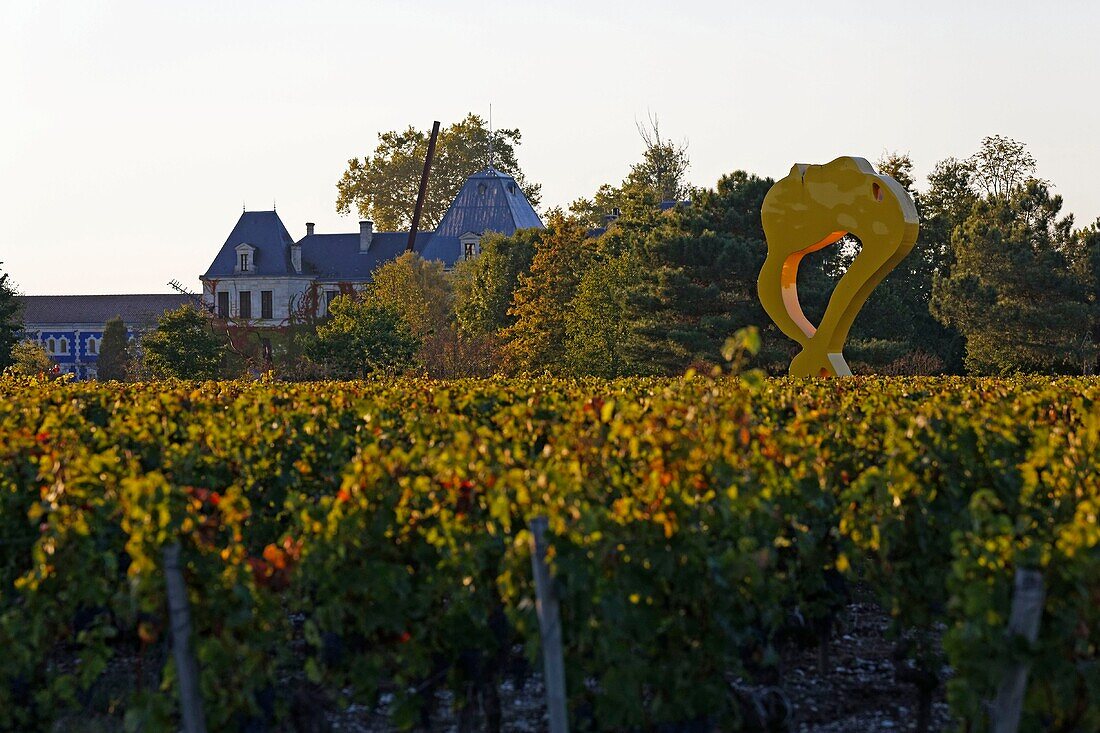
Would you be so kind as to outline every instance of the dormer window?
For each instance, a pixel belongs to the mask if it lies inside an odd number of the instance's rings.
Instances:
[[[479,243],[480,239],[480,235],[474,232],[466,232],[459,237],[463,255],[463,259],[469,260],[480,254],[480,248]]]
[[[235,247],[237,258],[234,270],[234,274],[252,274],[255,270],[255,247],[246,243],[242,243]]]

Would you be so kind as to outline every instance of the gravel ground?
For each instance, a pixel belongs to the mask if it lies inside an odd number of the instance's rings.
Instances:
[[[851,604],[846,610],[841,627],[831,641],[827,667],[822,675],[818,652],[814,650],[793,653],[784,659],[784,676],[780,688],[790,702],[792,717],[783,730],[800,733],[872,733],[876,731],[916,731],[917,694],[913,685],[896,681],[892,643],[885,637],[890,618],[874,603],[864,601]],[[502,686],[503,730],[519,733],[542,733],[547,730],[541,677],[536,673],[518,690],[507,680]],[[385,711],[354,707],[329,717],[333,731],[344,733],[389,733],[395,729],[388,725]],[[452,700],[448,694],[440,692],[437,718],[433,720],[432,733],[458,733],[458,723],[450,713]],[[944,731],[951,728],[951,720],[941,688],[933,702],[930,731]],[[750,694],[761,690],[749,687],[741,689]]]
[[[866,733],[916,730],[917,693],[914,685],[896,680],[892,642],[885,638],[890,619],[874,602],[858,597],[848,606],[831,641],[824,671],[817,650],[792,651],[782,658],[782,677],[777,689],[746,686],[732,679],[730,691],[741,699],[743,709],[755,709],[754,700],[770,699],[775,710],[790,706],[786,724],[770,729],[781,733]],[[297,674],[285,681],[281,694],[288,694],[292,719],[275,728],[260,724],[244,726],[249,733],[389,733],[396,730],[389,720],[387,695],[377,709],[355,704],[344,710],[335,710],[325,694]],[[155,686],[168,654],[166,646],[137,666],[133,657],[117,657],[88,694],[86,709],[61,717],[52,730],[69,733],[104,733],[121,729],[121,710],[108,710],[106,700],[122,698],[135,685],[134,669],[142,669],[146,685]],[[542,733],[548,730],[541,676],[536,672],[527,677],[520,687],[510,678],[501,685],[502,730],[517,733]],[[433,721],[428,733],[459,733],[459,724],[450,693],[439,692]],[[941,687],[932,703],[931,731],[951,730],[951,720]],[[59,660],[59,667],[72,665],[72,659]],[[478,719],[469,730],[478,730],[484,725]]]

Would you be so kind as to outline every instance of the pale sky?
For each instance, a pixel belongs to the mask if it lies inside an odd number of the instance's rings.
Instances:
[[[1100,2],[1002,2],[670,2],[415,0],[376,2],[0,0],[0,261],[25,294],[169,292],[166,282],[176,277],[194,290],[242,209],[276,209],[296,239],[313,220],[318,232],[355,231],[357,218],[335,214],[335,185],[350,158],[372,152],[379,132],[440,120],[444,126],[493,105],[494,123],[523,131],[519,159],[528,177],[543,184],[544,206],[562,205],[622,178],[643,150],[634,123],[655,112],[665,133],[689,143],[691,183],[711,186],[721,174],[739,169],[780,178],[796,162],[825,162],[845,153],[875,160],[887,149],[910,153],[922,178],[938,159],[971,154],[985,134],[1002,134],[1026,143],[1080,225],[1100,217],[1100,48]]]

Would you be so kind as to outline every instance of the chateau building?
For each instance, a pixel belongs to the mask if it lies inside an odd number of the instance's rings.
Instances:
[[[295,242],[275,211],[244,212],[201,279],[203,304],[217,315],[265,328],[326,316],[328,303],[338,294],[357,290],[369,282],[376,267],[401,255],[407,248],[408,232],[374,232],[372,221],[360,221],[358,233],[316,233],[312,222],[305,225],[305,236]],[[118,315],[126,324],[131,341],[139,341],[142,333],[153,327],[164,312],[194,303],[196,297],[183,294],[122,295],[20,296],[24,325],[22,336],[42,345],[63,373],[70,373],[82,379],[95,377],[99,350],[106,322]],[[417,232],[414,249],[424,259],[440,261],[447,269],[480,253],[479,238],[488,231],[510,235],[519,229],[544,226],[513,177],[490,167],[469,177],[435,230]]]
[[[165,312],[193,302],[188,296],[177,294],[151,294],[147,295],[81,295],[17,296],[23,315],[23,337],[41,345],[57,365],[61,374],[72,374],[81,379],[96,377],[96,366],[106,321],[120,316],[126,325],[131,342],[138,340],[144,331],[155,326],[157,318]]]
[[[370,281],[376,267],[401,255],[407,248],[408,232],[376,232],[371,221],[360,221],[358,233],[317,233],[313,223],[305,224],[305,237],[295,241],[275,211],[244,211],[203,277],[202,301],[220,317],[246,321],[254,325],[275,327],[326,315],[329,302],[337,295],[359,289]],[[519,229],[544,226],[513,177],[490,167],[469,177],[434,231],[417,232],[414,249],[423,259],[440,261],[448,271],[459,261],[477,256],[481,236],[489,231],[510,235]]]

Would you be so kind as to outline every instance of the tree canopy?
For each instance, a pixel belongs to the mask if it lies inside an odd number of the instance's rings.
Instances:
[[[462,332],[468,335],[483,335],[493,333],[511,325],[516,318],[510,312],[514,293],[519,285],[520,277],[530,271],[537,244],[543,237],[542,232],[534,229],[523,229],[508,237],[497,233],[486,234],[481,240],[481,253],[475,258],[460,262],[454,271],[455,295],[455,319]]]
[[[216,378],[225,350],[220,340],[212,333],[208,317],[191,305],[185,305],[175,310],[165,312],[158,320],[157,327],[142,337],[143,367],[153,378],[206,379]]]
[[[950,272],[936,279],[931,311],[943,321],[958,328],[966,336],[966,366],[969,372],[1000,374],[1023,371],[1053,373],[1078,372],[1083,362],[1096,359],[1091,349],[1090,309],[1086,282],[1081,275],[1083,263],[1074,263],[1072,217],[1060,217],[1062,198],[1051,194],[1044,183],[1033,180],[1004,194],[990,195],[979,202],[951,239],[956,260]]]
[[[19,341],[10,349],[10,362],[5,371],[25,376],[53,375],[56,365],[42,346],[29,340]]]
[[[639,123],[637,128],[644,147],[641,159],[633,165],[627,176],[618,186],[603,184],[591,198],[579,198],[570,205],[568,214],[590,227],[599,227],[605,223],[606,217],[614,212],[640,218],[657,214],[662,202],[680,202],[690,196],[691,188],[686,179],[686,173],[690,165],[686,142],[675,142],[662,135],[657,117],[651,116],[647,124]]]
[[[396,372],[411,366],[417,349],[417,339],[395,305],[374,303],[343,294],[329,304],[330,318],[317,329],[316,341],[312,348],[311,358],[326,367],[329,376],[348,379],[366,377],[376,372]]]
[[[364,218],[373,220],[380,231],[402,231],[409,230],[431,132],[410,126],[404,130],[380,133],[378,145],[370,156],[352,158],[337,185],[337,210],[344,215],[354,211]],[[470,112],[463,120],[440,130],[422,214],[421,227],[426,230],[435,229],[467,178],[490,165],[490,136],[492,140],[492,166],[514,177],[533,207],[537,207],[541,200],[541,186],[528,180],[518,162],[516,151],[521,142],[521,132],[515,128],[489,130],[484,119]]]
[[[99,352],[97,358],[97,379],[102,380],[125,381],[131,374],[133,354],[128,338],[127,329],[120,316],[107,321],[99,347]]]
[[[0,371],[13,363],[11,353],[12,349],[18,341],[17,334],[22,328],[20,308],[16,296],[16,291],[8,273],[0,271]]]

